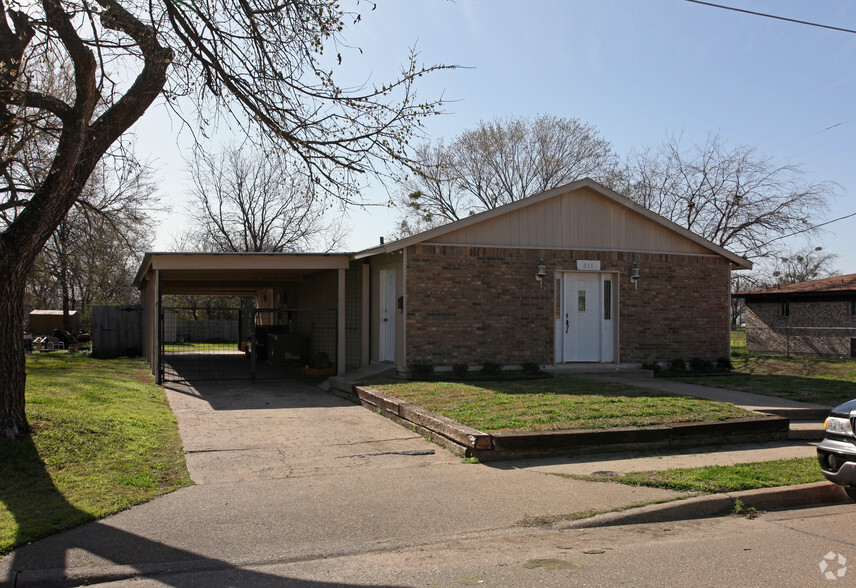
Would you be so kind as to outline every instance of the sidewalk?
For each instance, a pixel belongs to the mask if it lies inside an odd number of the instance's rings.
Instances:
[[[494,466],[501,469],[539,471],[544,473],[578,475],[584,476],[593,475],[609,478],[624,473],[666,469],[703,467],[713,465],[731,465],[743,463],[812,457],[816,456],[815,443],[806,441],[770,442],[712,446],[705,448],[694,448],[682,450],[626,452],[573,458],[550,458],[499,462]]]
[[[795,421],[818,421],[822,423],[831,408],[815,404],[805,403],[776,397],[744,392],[704,385],[691,384],[664,378],[657,378],[602,376],[585,376],[627,383],[636,386],[658,389],[668,392],[693,396],[721,402],[727,402],[748,410],[788,417]],[[716,378],[711,378],[711,383],[715,382]]]
[[[465,538],[511,536],[534,531],[525,521],[574,513],[610,511],[687,496],[673,491],[575,479],[553,474],[608,472],[753,461],[814,455],[811,443],[743,445],[660,455],[623,455],[470,464],[371,411],[305,385],[267,382],[251,385],[213,381],[191,390],[166,390],[177,418],[191,474],[196,484],[119,514],[25,546],[0,559],[0,585],[69,586],[185,572],[233,579],[236,584],[277,585],[277,576],[257,572],[258,567],[312,561],[352,554],[383,552]],[[706,512],[696,501],[688,512],[680,502],[623,511],[652,517],[693,516]],[[777,504],[823,500],[826,494],[797,488],[765,492]],[[639,385],[676,384],[639,379]],[[722,498],[692,499],[718,505]]]
[[[820,441],[824,435],[823,423],[831,408],[815,404],[800,402],[776,397],[744,392],[722,388],[692,384],[668,379],[633,376],[612,376],[592,375],[584,377],[593,377],[631,384],[631,385],[656,389],[672,393],[694,396],[715,401],[731,403],[746,410],[789,418],[790,424],[789,439],[795,441]]]

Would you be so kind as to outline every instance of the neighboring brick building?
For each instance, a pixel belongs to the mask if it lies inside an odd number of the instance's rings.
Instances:
[[[730,270],[751,268],[752,264],[590,180],[586,179],[407,238],[352,254],[147,254],[135,281],[142,291],[146,314],[147,354],[154,365],[157,361],[157,305],[161,294],[225,292],[256,296],[256,308],[277,308],[270,315],[300,316],[291,307],[304,311],[315,306],[338,312],[335,341],[323,349],[341,371],[373,362],[392,362],[403,372],[416,364],[480,366],[488,361],[510,366],[530,362],[546,365],[574,362],[637,363],[699,358],[711,360],[729,356]],[[293,317],[287,328],[298,331]]]
[[[804,354],[845,357],[856,357],[856,274],[840,276],[779,286],[772,288],[741,293],[736,295],[745,300],[746,307],[747,351],[782,354]]]

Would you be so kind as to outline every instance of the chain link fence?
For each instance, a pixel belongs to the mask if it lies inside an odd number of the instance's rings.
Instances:
[[[321,308],[215,308],[197,309],[169,307],[162,310],[160,325],[160,361],[162,382],[217,380],[230,380],[283,379],[294,375],[297,370],[334,373],[337,344],[337,309]]]
[[[737,351],[745,348],[746,354],[805,355],[822,357],[856,358],[856,327],[798,327],[794,326],[772,327],[748,327],[732,330],[732,348]]]

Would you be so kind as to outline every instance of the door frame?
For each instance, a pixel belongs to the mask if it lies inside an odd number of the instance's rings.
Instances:
[[[379,272],[379,295],[378,332],[378,360],[396,362],[396,305],[397,273],[395,268],[381,268]]]
[[[554,280],[554,364],[577,363],[610,363],[617,362],[618,355],[618,319],[619,315],[618,280],[619,273],[615,272],[560,270],[556,270]],[[565,323],[566,307],[569,302],[566,289],[576,275],[590,275],[597,276],[598,287],[596,293],[599,317],[598,322],[595,360],[565,359]],[[606,291],[608,287],[609,312],[605,313]]]

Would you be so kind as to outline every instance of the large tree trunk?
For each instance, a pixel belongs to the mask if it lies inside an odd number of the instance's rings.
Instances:
[[[4,350],[0,355],[0,439],[16,439],[28,435],[30,430],[25,412],[25,385],[26,377],[23,338],[23,305],[25,280],[16,277],[26,273],[22,259],[17,268],[9,267],[15,264],[15,259],[0,258],[0,300],[0,350]]]
[[[63,123],[50,171],[33,193],[28,204],[0,236],[0,440],[25,437],[29,432],[25,411],[25,368],[23,348],[23,303],[27,274],[38,253],[63,220],[81,193],[91,173],[113,142],[137,121],[161,92],[165,84],[167,69],[173,58],[171,49],[161,46],[152,28],[145,25],[114,0],[98,0],[102,6],[101,21],[105,27],[124,32],[138,45],[144,59],[143,69],[129,89],[97,118],[93,120],[98,102],[102,97],[96,81],[98,64],[92,50],[78,37],[74,24],[59,0],[42,0],[47,24],[63,44],[74,67],[75,99],[73,105],[60,106],[57,100],[46,97],[37,104],[56,109]],[[14,32],[6,26],[0,26],[0,48],[18,51],[13,56],[20,62],[32,37],[32,26],[27,24],[28,15],[10,9],[18,30]],[[9,82],[0,89],[15,87]]]

